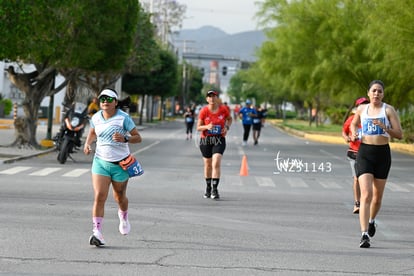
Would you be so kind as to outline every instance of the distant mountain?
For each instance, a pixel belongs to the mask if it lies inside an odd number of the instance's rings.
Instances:
[[[215,54],[222,55],[226,57],[233,57],[238,58],[244,61],[254,61],[257,59],[256,54],[257,49],[266,41],[266,37],[263,31],[248,31],[230,35],[215,27],[209,26],[205,26],[198,29],[184,29],[177,34],[174,39],[174,45],[178,48],[180,52],[185,48],[186,53],[187,52],[206,54]]]
[[[189,40],[198,41],[209,40],[215,38],[224,37],[229,35],[220,29],[212,26],[205,26],[197,29],[185,29],[180,31],[178,37],[179,40]]]

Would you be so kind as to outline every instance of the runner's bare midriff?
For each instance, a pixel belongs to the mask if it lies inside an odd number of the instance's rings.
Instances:
[[[370,136],[363,136],[362,139],[362,143],[366,144],[375,145],[385,145],[389,143],[389,138],[381,135],[374,135]]]

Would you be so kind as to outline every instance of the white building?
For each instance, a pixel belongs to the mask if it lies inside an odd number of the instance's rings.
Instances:
[[[223,93],[220,97],[223,102],[230,102],[229,96],[227,94],[227,90],[232,76],[236,74],[241,67],[241,63],[240,59],[232,57],[226,57],[222,55],[211,54],[189,53],[182,53],[182,59],[196,67],[201,69],[204,73],[203,78],[203,82],[218,85]]]

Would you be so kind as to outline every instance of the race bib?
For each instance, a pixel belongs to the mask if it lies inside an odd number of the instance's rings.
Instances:
[[[193,118],[191,117],[186,117],[185,120],[188,124],[189,123],[193,122]]]
[[[251,118],[249,114],[248,117],[247,115],[244,119],[245,122],[251,122],[252,120],[252,116]]]
[[[214,125],[212,129],[210,130],[208,130],[208,134],[216,135],[220,135],[221,133],[221,126],[219,125]]]
[[[381,122],[381,123],[385,125],[385,119],[383,118],[371,119],[373,118],[369,118],[365,120],[364,121],[362,125],[363,133],[366,135],[381,135],[385,134],[385,132],[382,128],[377,125],[376,126],[373,122],[373,120],[377,120]]]
[[[126,159],[120,162],[119,163],[123,170],[126,170],[128,173],[129,177],[133,177],[142,175],[144,172],[144,171],[140,163],[134,156],[130,154]]]

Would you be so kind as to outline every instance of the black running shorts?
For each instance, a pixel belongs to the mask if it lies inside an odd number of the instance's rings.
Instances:
[[[384,145],[372,145],[361,143],[357,156],[357,162],[356,160],[357,170],[357,176],[359,176],[366,173],[373,174],[374,178],[381,179],[387,179],[390,170],[391,164],[391,155],[390,148],[388,144]]]
[[[224,153],[226,146],[226,142],[225,137],[219,136],[208,136],[200,139],[199,147],[203,157],[206,158],[211,158],[213,154],[217,153],[222,154]]]
[[[253,124],[252,127],[253,125],[253,130],[260,131],[262,126],[261,124]]]

